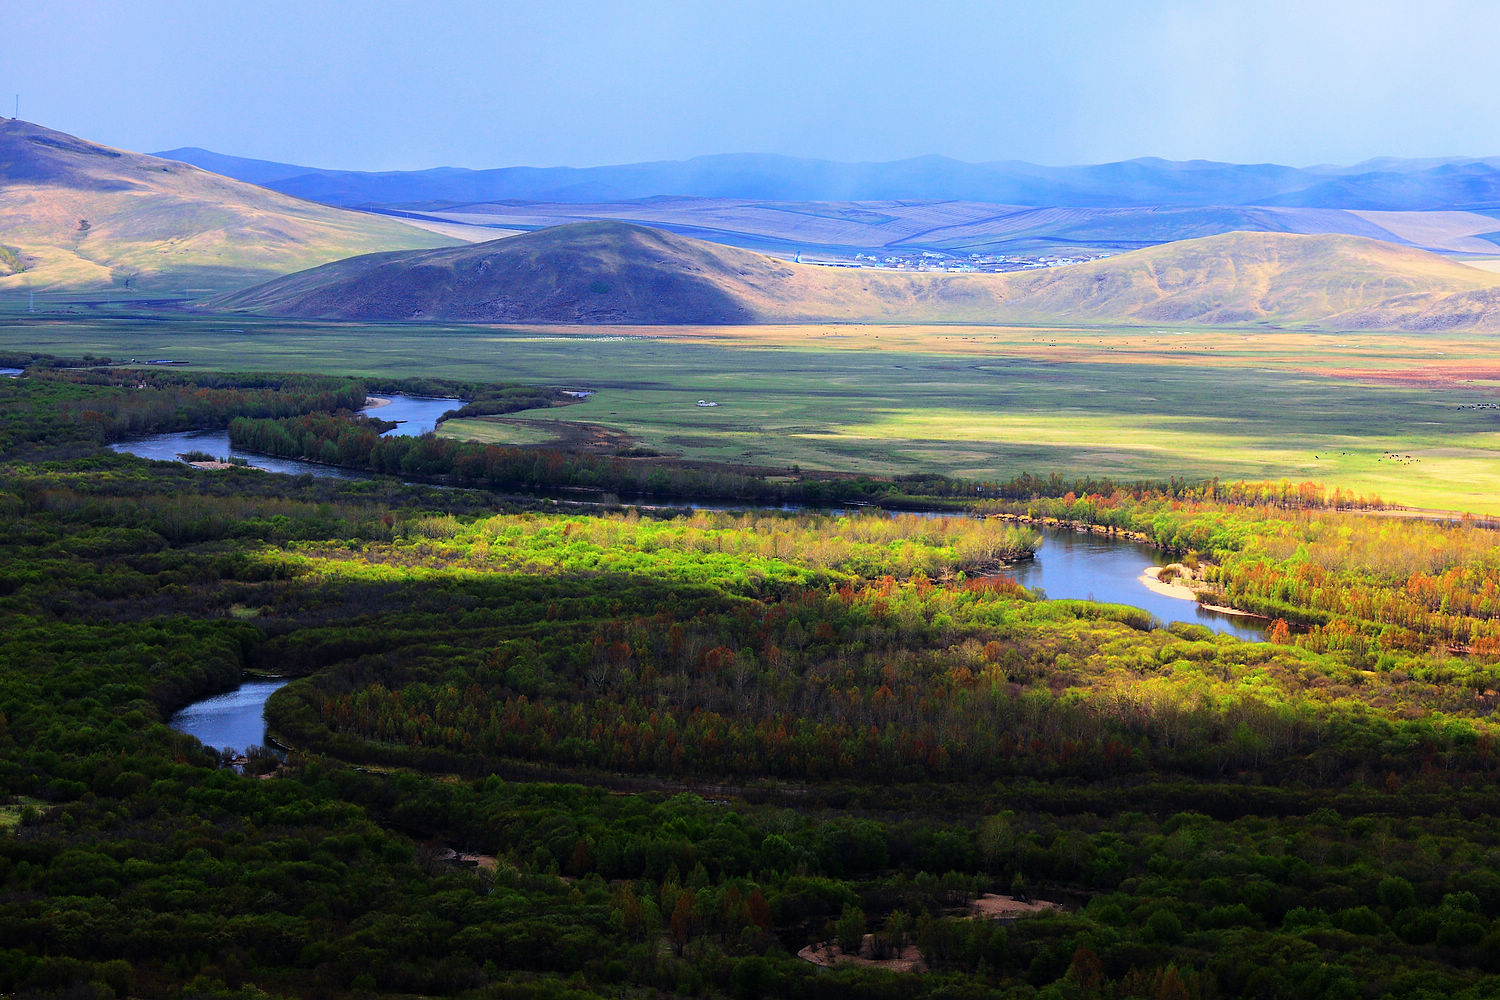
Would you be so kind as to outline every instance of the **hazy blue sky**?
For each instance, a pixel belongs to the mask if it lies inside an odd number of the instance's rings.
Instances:
[[[0,3],[0,91],[7,116],[18,91],[22,117],[115,146],[147,151],[195,144],[221,152],[322,166],[393,170],[431,166],[594,165],[728,152],[767,152],[845,160],[882,160],[934,153],[971,161],[1021,159],[1052,164],[1096,162],[1148,155],[1304,165],[1376,156],[1500,155],[1500,89],[1492,83],[1500,36],[1500,1],[1275,2],[1034,0],[1030,2],[716,2],[708,0],[422,2],[62,0]]]

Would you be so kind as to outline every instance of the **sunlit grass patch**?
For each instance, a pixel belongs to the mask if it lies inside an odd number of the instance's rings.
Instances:
[[[43,800],[25,796],[16,796],[14,802],[0,805],[0,832],[8,833],[13,831],[19,826],[28,810],[35,811],[47,805]]]

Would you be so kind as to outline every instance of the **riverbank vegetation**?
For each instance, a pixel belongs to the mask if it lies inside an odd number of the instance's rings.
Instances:
[[[993,512],[1138,531],[1208,566],[1211,583],[1298,626],[1268,643],[1246,643],[1114,605],[1043,600],[1006,579],[1004,565],[1036,545],[1031,527],[1010,520],[800,512],[556,514],[469,489],[191,469],[98,450],[112,402],[142,390],[52,375],[1,383],[0,574],[0,991],[26,997],[692,996],[705,997],[1484,997],[1500,976],[1500,757],[1493,718],[1500,668],[1480,645],[1493,621],[1494,535],[1474,525],[1429,525],[1330,509],[1328,499],[1203,483],[1049,492],[1052,479],[1014,480]],[[258,781],[163,723],[173,710],[257,671],[295,677],[268,702],[272,731],[293,749],[271,778]],[[917,946],[930,971],[817,967],[795,956],[805,945],[869,935],[873,954]],[[984,891],[1058,902],[1061,910],[1007,924],[971,918],[968,902]],[[180,385],[160,391],[226,392],[212,419],[259,416],[256,384]]]
[[[1356,510],[1372,503],[1358,498],[1325,497],[1318,490],[1206,486],[1196,498],[1176,490],[1122,490],[984,503],[984,509],[1043,522],[1059,522],[1138,534],[1161,546],[1210,561],[1204,579],[1217,600],[1306,629],[1297,641],[1312,648],[1342,650],[1362,666],[1391,669],[1391,653],[1430,648],[1470,653],[1485,664],[1500,661],[1500,553],[1495,529],[1472,518],[1437,520],[1369,516]]]

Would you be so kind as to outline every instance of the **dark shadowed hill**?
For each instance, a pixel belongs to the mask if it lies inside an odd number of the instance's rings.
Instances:
[[[791,276],[791,266],[765,256],[620,223],[583,223],[475,245],[419,252],[373,254],[328,264],[218,299],[216,305],[282,314],[361,319],[441,319],[486,321],[679,324],[752,322],[758,315],[749,303],[764,289],[775,289]]]
[[[1006,275],[911,273],[792,264],[762,255],[624,223],[579,223],[481,244],[436,250],[367,255],[294,274],[210,301],[210,308],[245,310],[276,315],[353,320],[433,320],[530,323],[705,324],[840,321],[932,323],[1076,322],[1081,323],[1320,324],[1341,316],[1377,317],[1382,325],[1399,328],[1418,307],[1429,309],[1444,296],[1480,295],[1500,285],[1500,277],[1423,251],[1355,237],[1236,233],[1163,245],[1088,264]],[[1392,303],[1417,295],[1410,310]]]
[[[212,300],[209,308],[242,309],[269,314],[359,320],[449,320],[473,322],[639,324],[724,324],[834,320],[902,321],[913,316],[932,322],[962,321],[991,322],[998,314],[1004,286],[976,275],[916,275],[798,265],[764,255],[626,223],[590,221],[478,244],[439,250],[368,255],[319,267]]]
[[[22,121],[0,118],[0,288],[67,289],[129,284],[132,289],[231,288],[353,254],[444,244],[449,240],[389,219],[308,202],[177,162],[106,147]]]

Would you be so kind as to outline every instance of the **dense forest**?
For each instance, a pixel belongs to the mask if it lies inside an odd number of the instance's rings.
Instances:
[[[1119,997],[1489,997],[1500,993],[1500,693],[1496,534],[1474,523],[1431,524],[1343,508],[1379,503],[1286,484],[1068,482],[1031,475],[989,484],[805,478],[881,497],[971,498],[989,517],[796,512],[563,514],[458,483],[514,489],[536,471],[490,482],[489,453],[379,435],[349,415],[377,386],[354,379],[66,369],[32,358],[26,377],[0,383],[0,993],[24,997]],[[1143,535],[1178,554],[1206,595],[1277,619],[1268,642],[1248,643],[1121,606],[1043,599],[1007,579],[1004,567],[1039,544],[1032,524],[1049,520]],[[147,462],[100,447],[127,434],[234,423],[240,434],[287,435],[290,452],[401,476],[345,481]],[[164,724],[185,703],[266,674],[294,678],[267,705],[283,755],[255,749],[241,764]],[[627,459],[502,449],[505,463],[638,473]],[[986,920],[973,906],[984,894],[1059,904],[1024,920]],[[474,406],[552,405],[546,391],[469,386]],[[822,941],[871,956],[870,964],[813,965],[797,952]],[[917,949],[923,972],[880,964]],[[737,491],[770,480],[723,470]]]

